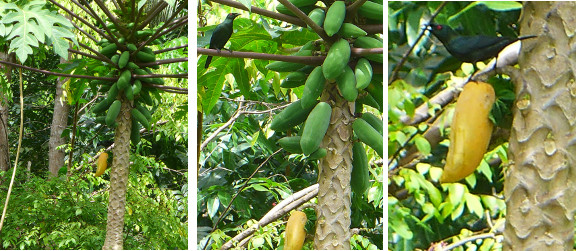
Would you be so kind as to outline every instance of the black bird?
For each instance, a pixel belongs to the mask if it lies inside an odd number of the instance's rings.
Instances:
[[[235,13],[231,13],[227,15],[225,20],[214,29],[210,42],[209,49],[215,49],[219,51],[223,48],[231,36],[233,32],[233,22],[236,17],[241,14]],[[208,56],[205,64],[205,68],[209,68],[208,67],[212,59],[212,56]]]
[[[448,26],[433,23],[429,23],[429,29],[432,34],[438,38],[446,48],[451,55],[463,62],[473,63],[475,68],[475,63],[479,61],[483,61],[487,59],[495,57],[507,46],[519,40],[537,37],[533,35],[516,38],[514,37],[503,37],[479,35],[473,36],[461,36]]]

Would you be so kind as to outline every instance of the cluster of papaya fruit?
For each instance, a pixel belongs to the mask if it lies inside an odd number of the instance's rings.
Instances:
[[[132,123],[131,141],[136,145],[140,140],[140,134],[139,132],[142,127],[150,129],[150,121],[154,110],[155,103],[152,95],[158,96],[158,89],[151,86],[150,84],[157,85],[164,85],[164,80],[160,78],[141,77],[145,75],[153,74],[152,69],[158,69],[159,65],[154,65],[148,64],[156,61],[156,56],[153,50],[149,47],[145,46],[144,41],[154,34],[155,29],[135,30],[137,25],[132,22],[127,24],[121,23],[123,27],[119,28],[113,23],[109,23],[107,27],[115,37],[117,41],[109,41],[105,39],[100,40],[97,44],[101,47],[99,53],[105,56],[111,60],[111,70],[105,77],[117,78],[117,81],[113,83],[103,80],[94,80],[91,85],[100,85],[99,93],[107,93],[106,97],[92,108],[92,112],[103,115],[96,117],[95,121],[100,124],[104,124],[111,128],[117,127],[116,119],[120,112],[121,100],[123,96],[131,102],[131,113],[134,121],[139,123]],[[157,44],[161,42],[158,38],[150,44]],[[143,67],[142,64],[147,64],[149,67]],[[148,110],[147,106],[151,106],[152,110]]]
[[[359,20],[364,23],[383,23],[383,1],[367,1],[349,14],[344,1],[335,1],[329,7],[323,8],[316,6],[317,0],[291,0],[290,2],[307,14],[310,19],[323,29],[330,38],[324,45],[326,52],[320,52],[318,41],[311,41],[302,46],[293,56],[327,55],[323,64],[316,67],[299,63],[285,62],[272,62],[265,67],[269,70],[280,72],[289,72],[281,83],[282,88],[296,88],[304,85],[301,99],[294,102],[274,117],[270,125],[271,130],[285,131],[303,123],[305,123],[299,135],[281,138],[277,143],[291,153],[304,153],[311,161],[327,156],[327,150],[319,147],[329,125],[332,112],[329,102],[318,102],[325,88],[337,88],[341,97],[350,102],[355,102],[355,112],[358,116],[353,123],[353,131],[358,139],[375,150],[383,158],[383,121],[370,112],[362,113],[364,104],[371,106],[382,112],[383,106],[383,92],[382,75],[373,73],[372,64],[379,65],[383,63],[383,54],[368,54],[357,57],[351,56],[352,48],[383,48],[383,41],[379,38],[371,36],[361,28],[344,20]],[[362,194],[368,186],[368,164],[365,150],[360,142],[355,142],[353,148],[353,171],[354,191]],[[294,15],[285,6],[280,5],[275,9],[283,14]]]

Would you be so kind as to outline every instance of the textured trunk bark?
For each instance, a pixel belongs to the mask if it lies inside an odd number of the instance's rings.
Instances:
[[[115,139],[113,153],[113,161],[111,167],[109,199],[105,244],[102,249],[112,249],[116,250],[123,249],[123,237],[124,217],[126,200],[125,196],[128,182],[130,150],[130,136],[132,120],[130,111],[131,109],[131,102],[124,97],[122,97],[121,111],[116,121],[118,125],[115,131]]]
[[[8,100],[5,92],[0,91],[0,170],[7,171],[10,167],[9,153],[8,130]]]
[[[54,107],[53,119],[51,124],[51,128],[49,144],[49,173],[51,177],[55,177],[58,175],[58,171],[65,163],[65,149],[58,149],[56,148],[66,143],[66,139],[60,136],[67,126],[68,115],[70,108],[68,104],[64,99],[63,94],[63,86],[70,78],[59,78],[57,83]],[[65,63],[68,61],[61,59],[61,63]]]
[[[329,101],[332,108],[332,112],[330,125],[321,145],[328,150],[327,156],[320,160],[318,180],[319,186],[317,216],[316,229],[314,241],[314,248],[321,250],[343,250],[350,249],[351,197],[351,191],[350,184],[352,165],[352,132],[351,125],[354,119],[351,113],[347,101],[342,98],[334,85],[329,85],[326,89],[324,95],[330,95]],[[326,100],[323,96],[322,100]]]
[[[539,35],[536,39],[523,42],[523,47],[519,62],[521,75],[516,84],[516,99],[509,152],[510,165],[505,180],[505,193],[507,209],[504,237],[504,250],[572,250],[574,233],[574,215],[576,208],[576,172],[575,168],[576,138],[576,84],[574,79],[576,71],[576,41],[574,37],[576,30],[576,2],[525,2],[520,27],[523,35]]]
[[[9,147],[8,134],[9,130],[8,125],[8,118],[9,112],[8,107],[8,97],[5,91],[0,90],[0,170],[7,171],[10,167]],[[7,54],[3,52],[0,52],[0,59],[11,62],[14,62],[14,53],[10,54]],[[12,67],[3,65],[2,69],[5,73],[7,82],[11,82],[11,73]],[[3,182],[0,178],[0,184]]]

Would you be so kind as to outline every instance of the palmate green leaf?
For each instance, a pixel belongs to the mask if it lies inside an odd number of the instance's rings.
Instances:
[[[7,40],[11,40],[9,51],[15,51],[19,60],[24,63],[29,55],[33,53],[32,47],[38,47],[39,43],[45,43],[47,38],[58,43],[55,48],[55,52],[62,57],[67,58],[67,54],[68,42],[65,43],[66,49],[63,49],[64,44],[59,39],[69,38],[77,44],[73,33],[67,29],[73,27],[69,20],[55,12],[44,9],[45,1],[41,0],[37,0],[28,3],[21,8],[13,6],[5,7],[0,7],[6,10],[15,10],[6,14],[2,19],[2,24],[6,25],[13,26],[11,30],[6,29],[2,32]]]
[[[61,27],[54,27],[53,33],[53,37],[51,39],[49,36],[49,41],[52,45],[55,53],[63,58],[68,58],[68,54],[69,42],[70,41],[65,38],[68,38],[72,40],[76,43],[75,37],[73,33],[68,29]]]

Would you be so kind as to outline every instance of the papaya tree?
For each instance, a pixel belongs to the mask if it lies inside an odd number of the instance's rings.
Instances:
[[[43,41],[45,33],[48,38],[48,42],[60,56],[66,59],[69,51],[77,57],[68,64],[63,64],[61,72],[51,72],[2,61],[8,65],[73,79],[66,87],[70,99],[78,100],[85,89],[89,88],[106,96],[89,110],[97,116],[96,121],[114,131],[114,145],[111,169],[106,238],[103,249],[122,249],[124,216],[130,159],[130,141],[136,146],[140,140],[141,129],[151,130],[151,115],[160,104],[160,92],[187,94],[186,88],[166,86],[165,81],[172,83],[177,79],[187,79],[186,68],[182,73],[159,74],[155,72],[162,65],[188,61],[186,57],[157,60],[157,55],[186,47],[182,46],[152,50],[153,46],[162,44],[168,37],[185,29],[187,22],[187,1],[83,1],[64,2],[58,1],[50,1],[52,7],[59,9],[69,20],[60,15],[43,17],[39,7],[44,5],[45,1],[33,1],[23,8],[29,16],[17,11],[3,19],[3,23],[9,26],[7,39],[11,40],[10,50],[14,50],[18,60],[23,63],[31,53],[31,47]],[[78,42],[70,29],[73,29],[88,42]],[[17,35],[12,33],[25,30],[24,27],[32,27],[31,32]],[[8,4],[1,4],[0,8],[15,8]],[[55,25],[44,30],[40,25]],[[70,47],[65,37],[75,43]]]
[[[209,23],[211,27],[199,28],[205,35],[198,38],[198,47],[210,46],[211,39],[220,29],[213,26],[225,20],[212,18],[211,12],[223,18],[229,13],[241,13],[233,22],[234,32],[224,50],[197,48],[198,54],[214,57],[208,67],[205,56],[199,57],[197,65],[198,85],[199,135],[204,139],[197,145],[202,154],[199,159],[200,182],[201,197],[205,197],[199,204],[216,223],[211,226],[213,235],[201,240],[200,249],[211,243],[213,248],[230,248],[235,245],[246,245],[248,234],[241,233],[232,239],[222,238],[215,229],[224,231],[219,224],[227,220],[230,206],[242,208],[242,203],[234,201],[249,198],[248,188],[268,191],[272,194],[281,193],[274,200],[284,199],[291,187],[255,174],[267,166],[271,166],[261,174],[274,173],[297,179],[301,178],[302,172],[312,173],[318,186],[316,192],[318,203],[313,210],[305,210],[310,220],[306,227],[309,233],[314,232],[313,248],[318,249],[351,249],[352,219],[357,227],[374,228],[378,221],[373,218],[364,220],[358,213],[364,202],[374,203],[372,210],[377,211],[382,202],[381,175],[369,175],[379,169],[376,160],[383,157],[383,123],[381,119],[383,92],[382,78],[383,48],[382,34],[383,6],[381,1],[268,1],[242,5],[234,1],[218,0],[201,6],[199,27]],[[213,175],[220,175],[219,164],[231,169],[229,178],[247,179],[231,200],[225,199],[230,191],[227,187],[215,194],[212,190],[218,188],[201,185]],[[254,241],[248,244],[250,248],[294,247],[292,239],[287,228],[286,237],[267,244],[258,243],[263,237],[252,237]],[[276,219],[307,201],[302,201],[277,210],[268,208],[264,202],[258,210],[269,211]],[[269,219],[264,215],[257,227],[267,224]],[[243,168],[239,168],[233,163],[237,155]],[[276,12],[268,10],[267,6],[276,6]],[[247,132],[240,134],[237,123]],[[223,125],[216,127],[212,124],[222,121]],[[242,151],[246,144],[252,150]],[[226,5],[232,8],[214,8]],[[244,164],[250,172],[244,171]],[[223,204],[221,212],[218,204]],[[229,126],[229,132],[223,132]]]

